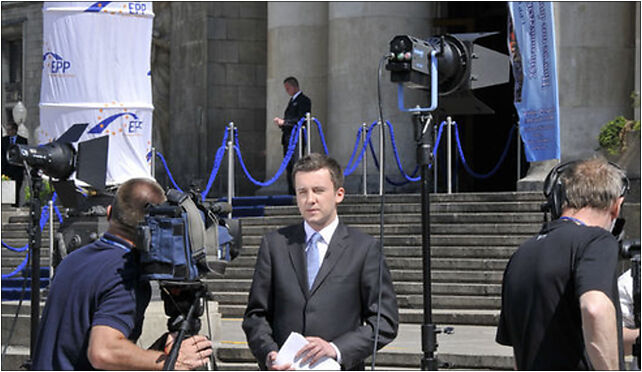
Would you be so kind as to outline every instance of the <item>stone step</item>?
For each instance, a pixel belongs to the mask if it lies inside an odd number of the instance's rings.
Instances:
[[[501,283],[502,277],[502,273],[497,271],[459,271],[431,270],[431,277],[434,282],[474,283]],[[423,281],[423,270],[393,269],[391,273],[393,281]],[[225,278],[221,280],[244,279],[253,279],[254,268],[240,268],[232,267],[226,269]]]
[[[462,284],[440,283],[432,283],[431,287],[433,294],[472,295],[480,296],[489,295],[501,295],[501,285],[495,284],[480,284],[466,283]],[[251,283],[251,279],[216,279],[214,280],[206,280],[209,289],[213,292],[241,291],[245,292],[250,290]],[[393,282],[394,289],[398,295],[419,294],[423,294],[423,283],[419,282]]]
[[[455,259],[449,258],[435,258],[431,260],[431,268],[439,270],[479,270],[486,271],[490,270],[503,271],[508,261],[508,258],[504,259],[468,258]],[[421,270],[423,269],[422,257],[386,257],[386,263],[390,269],[398,269]],[[256,261],[256,257],[251,257],[239,256],[228,265],[228,268],[237,268],[241,267],[250,268],[254,268]]]
[[[543,219],[543,213],[527,213],[522,213],[430,213],[431,223],[464,223],[468,224],[481,223],[531,223],[540,224]],[[242,226],[285,226],[302,222],[301,218],[298,214],[285,216],[253,217],[243,218]],[[342,214],[340,218],[342,222],[349,225],[360,224],[380,224],[380,217],[378,214],[374,215],[350,214]],[[399,213],[397,214],[384,214],[384,224],[397,223],[421,223],[421,213]]]
[[[541,192],[476,192],[474,193],[458,193],[454,194],[438,193],[430,193],[430,201],[434,203],[441,202],[450,202],[454,203],[461,202],[487,202],[510,201],[522,202],[523,201],[545,201]],[[412,194],[389,194],[385,195],[385,201],[391,203],[421,203],[421,194],[417,193]],[[379,203],[381,198],[377,195],[347,194],[344,199],[344,203]]]
[[[435,324],[455,324],[478,325],[497,326],[499,318],[499,310],[469,310],[459,309],[455,310],[451,309],[433,309],[432,314],[432,319]],[[424,318],[424,313],[423,309],[399,309],[399,315],[400,323],[413,324],[423,324]]]
[[[465,309],[488,310],[499,310],[501,305],[501,297],[488,295],[484,296],[480,296],[464,295],[460,296],[450,295],[433,295],[431,297],[433,309]],[[398,304],[400,308],[415,309],[423,309],[423,295],[412,294],[408,295],[397,295]]]
[[[497,223],[495,224],[431,224],[430,230],[431,234],[448,234],[471,235],[502,235],[517,234],[532,235],[536,233],[540,230],[540,226],[530,223],[517,224],[515,223]],[[422,231],[420,222],[413,224],[388,224],[384,226],[384,233],[389,236],[394,235],[421,235]],[[280,227],[264,225],[260,226],[243,226],[243,232],[244,236],[262,236]],[[380,225],[351,224],[350,226],[370,235],[379,237],[380,229]]]
[[[467,247],[443,246],[430,246],[431,258],[509,258],[516,250],[517,246],[509,247],[487,247],[477,247],[471,246]],[[423,257],[423,248],[420,246],[404,246],[406,247],[384,246],[384,253],[386,257]],[[241,250],[240,257],[255,257],[258,253],[258,246],[246,246]]]
[[[542,202],[534,201],[519,202],[521,203],[509,202],[472,202],[450,203],[441,203],[431,204],[430,209],[430,213],[454,213],[459,212],[470,213],[511,212],[509,213],[523,212],[536,213],[540,211]],[[376,204],[339,204],[337,208],[339,215],[348,214],[380,214],[380,206]],[[421,203],[397,204],[387,203],[384,207],[384,213],[421,213]],[[299,209],[295,206],[273,206],[265,209],[264,216],[270,216],[297,215]]]
[[[518,246],[526,240],[531,237],[531,234],[518,235],[514,234],[506,235],[463,235],[461,236],[444,234],[446,235],[432,235],[430,241],[433,246],[476,246],[480,247],[489,246]],[[421,234],[414,235],[384,236],[384,246],[421,246]],[[257,235],[252,236],[244,234],[243,239],[244,246],[259,246],[262,237]]]
[[[20,222],[18,223],[8,223],[2,225],[3,239],[5,235],[5,233],[17,231],[26,233],[29,226],[29,224],[25,222]],[[60,223],[55,221],[54,226],[54,231],[58,230]],[[43,232],[49,230],[49,223],[47,222],[43,228]],[[57,221],[56,217],[54,220]]]
[[[9,346],[7,349],[6,355],[3,356],[2,361],[2,371],[11,371],[26,370],[22,367],[29,358],[30,351],[29,350],[29,346]],[[4,349],[4,343],[3,346]]]
[[[15,318],[16,322],[10,342],[10,346],[17,346],[30,347],[31,318],[30,315],[19,314],[17,319],[14,313],[8,314],[2,313],[1,336],[1,344],[6,345]]]

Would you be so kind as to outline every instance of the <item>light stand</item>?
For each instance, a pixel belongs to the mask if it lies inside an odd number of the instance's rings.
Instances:
[[[42,180],[36,168],[27,168],[30,180],[31,186],[30,219],[28,230],[29,240],[29,250],[31,254],[31,317],[30,350],[30,358],[33,358],[37,340],[40,314],[39,308],[40,302],[40,262],[41,232],[39,223],[42,207],[40,197],[40,193],[42,185]],[[28,363],[30,368],[30,362],[26,362]]]

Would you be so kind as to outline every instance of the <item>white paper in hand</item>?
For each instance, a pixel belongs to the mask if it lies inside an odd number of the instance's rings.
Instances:
[[[334,359],[327,357],[323,357],[313,365],[311,366],[307,362],[304,366],[300,364],[302,358],[294,359],[297,352],[304,346],[309,343],[300,333],[292,332],[287,339],[279,351],[275,361],[275,365],[292,364],[292,367],[297,370],[340,370],[340,365]]]

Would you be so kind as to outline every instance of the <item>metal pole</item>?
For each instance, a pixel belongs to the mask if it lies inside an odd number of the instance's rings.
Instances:
[[[362,171],[363,191],[363,195],[367,195],[367,151],[364,151],[364,153],[362,161]],[[366,144],[367,134],[367,125],[364,121],[362,124],[361,141],[363,147],[365,148]]]
[[[49,278],[51,282],[53,275],[53,258],[54,236],[54,221],[53,217],[54,213],[54,205],[53,200],[48,201],[49,209],[49,270]]]
[[[521,177],[521,144],[520,131],[519,120],[516,125],[516,129],[517,133],[516,138],[517,144],[516,149],[517,147],[517,181],[519,181]]]
[[[303,130],[304,126],[303,125],[299,128],[298,135],[298,157],[299,159],[303,157]]]
[[[436,193],[438,192],[438,147],[435,151],[434,159],[432,161],[433,172],[434,172],[433,178],[434,184],[433,192]],[[438,134],[438,130],[440,123],[439,124],[437,120],[434,125],[433,138],[433,143],[435,142]]]
[[[231,206],[234,195],[235,184],[234,179],[234,145],[234,123],[230,122],[228,127],[229,131],[227,146],[228,154],[228,202]],[[228,213],[228,218],[232,218],[232,212]]]
[[[452,193],[452,144],[451,137],[452,119],[449,115],[447,118],[447,193],[450,194]]]
[[[379,187],[379,195],[384,195],[384,180],[385,182],[384,175],[385,147],[384,138],[385,134],[384,127],[385,123],[379,119],[378,123],[379,129],[379,137],[380,141],[379,148]]]
[[[311,113],[307,112],[309,113],[306,113],[306,125],[307,129],[306,134],[306,142],[307,154],[308,156],[311,152],[311,127],[312,129],[311,121],[312,121],[311,117]]]
[[[33,360],[37,339],[39,326],[40,308],[40,266],[41,232],[39,222],[42,204],[39,196],[42,184],[42,181],[37,170],[31,168],[31,188],[32,196],[30,209],[29,242],[29,250],[31,254],[31,305],[30,354],[31,360]]]
[[[151,150],[151,172],[152,178],[156,179],[155,173],[156,155],[156,151],[155,147],[152,147]]]

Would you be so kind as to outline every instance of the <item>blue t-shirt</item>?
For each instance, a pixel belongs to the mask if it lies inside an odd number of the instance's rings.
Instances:
[[[37,344],[34,352],[32,369],[37,370],[85,370],[94,369],[88,361],[87,352],[91,327],[101,325],[111,327],[119,331],[134,343],[141,334],[144,313],[151,296],[151,288],[149,282],[139,280],[139,267],[137,255],[130,244],[106,232],[102,238],[68,255],[57,268],[41,318]]]

